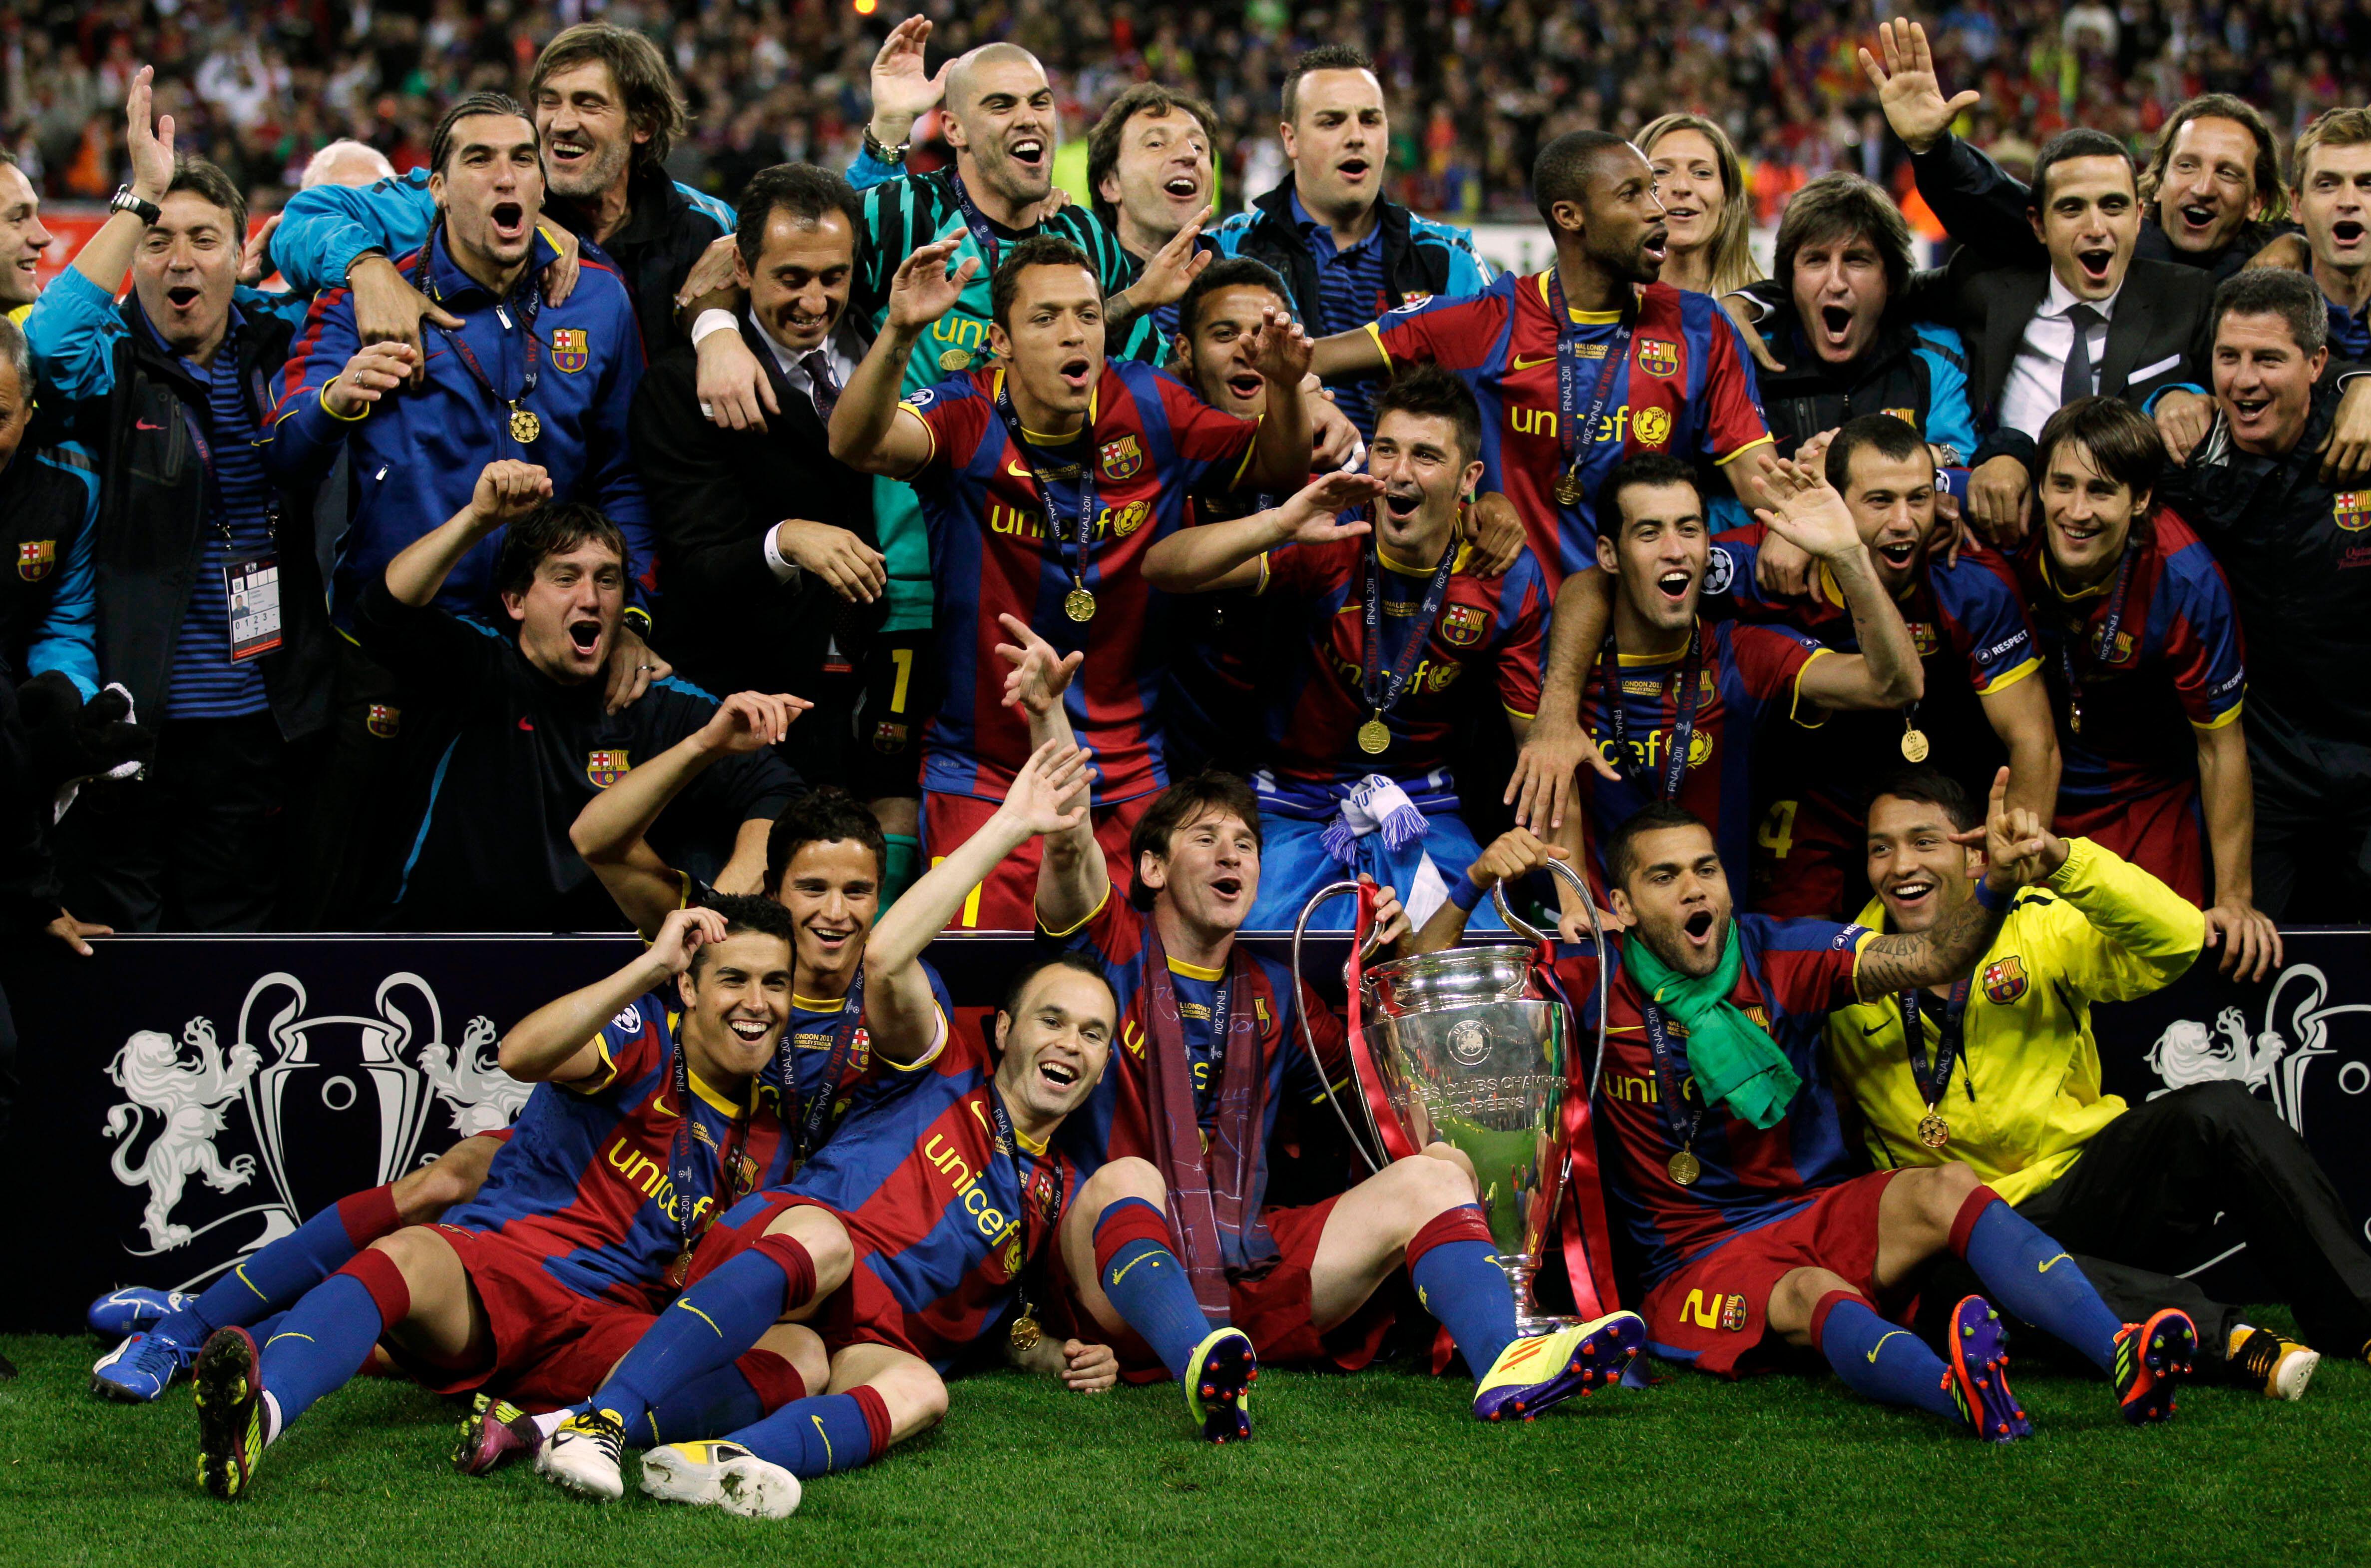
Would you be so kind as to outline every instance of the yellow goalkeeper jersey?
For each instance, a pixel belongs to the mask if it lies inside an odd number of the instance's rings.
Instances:
[[[2128,1000],[2156,991],[2183,974],[2203,949],[2205,931],[2203,913],[2150,874],[2088,839],[2075,837],[2065,863],[2044,883],[2021,891],[1972,980],[1964,1018],[1964,1046],[1937,1110],[1950,1128],[1946,1147],[1931,1150],[1915,1135],[1926,1108],[1910,1067],[1899,997],[1854,1005],[1831,1013],[1826,1043],[1839,1091],[1849,1095],[1859,1113],[1870,1159],[1880,1170],[1964,1160],[2012,1205],[2041,1191],[2071,1168],[2086,1142],[2127,1108],[2120,1097],[2102,1093],[2100,1062],[2088,1015],[2091,1002]],[[1884,907],[1872,899],[1860,923],[1883,930]],[[1923,1036],[1929,1061],[1937,1044],[1931,1023]]]

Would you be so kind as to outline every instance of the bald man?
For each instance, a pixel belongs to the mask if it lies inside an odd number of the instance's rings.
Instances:
[[[395,179],[397,172],[391,163],[378,149],[354,139],[339,139],[319,149],[308,162],[299,183],[303,190],[329,184],[354,188],[366,187],[382,179]]]

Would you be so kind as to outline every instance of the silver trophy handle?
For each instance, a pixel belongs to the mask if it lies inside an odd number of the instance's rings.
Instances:
[[[1293,1009],[1300,1020],[1304,1048],[1328,1101],[1360,1158],[1375,1174],[1382,1170],[1340,1104],[1321,1063],[1306,1009],[1296,1005]],[[1322,888],[1307,901],[1296,920],[1292,937],[1291,967],[1296,980],[1301,973],[1301,953],[1307,922],[1315,907],[1331,898],[1345,894],[1357,894],[1360,884],[1354,880],[1333,882]],[[1347,998],[1350,1007],[1359,1005],[1356,996]]]
[[[1610,1000],[1610,971],[1608,943],[1596,905],[1583,878],[1564,860],[1551,859],[1545,862],[1546,869],[1567,882],[1579,893],[1590,928],[1594,948],[1599,957],[1597,981],[1598,1000],[1595,1052],[1588,1095],[1593,1103],[1602,1075],[1605,1055],[1608,1004]],[[1509,928],[1539,944],[1548,939],[1513,913],[1503,895],[1503,883],[1494,883],[1492,890],[1493,904]]]

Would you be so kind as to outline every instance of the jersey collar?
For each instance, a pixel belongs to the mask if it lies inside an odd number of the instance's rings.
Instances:
[[[1017,432],[1020,438],[1034,445],[1054,450],[1091,438],[1098,420],[1101,380],[1099,376],[1097,386],[1092,389],[1085,424],[1078,432],[1067,437],[1049,435],[1029,431],[1024,425]],[[995,370],[989,394],[992,402],[1000,398],[1003,392],[1006,370],[1000,363]],[[1104,373],[1106,376],[1112,372],[1107,359]]]
[[[1624,312],[1619,309],[1609,311],[1582,311],[1567,306],[1567,314],[1572,324],[1585,326],[1615,324],[1621,320]],[[1536,287],[1544,308],[1554,316],[1550,292],[1551,271],[1544,271],[1536,276]]]
[[[1214,983],[1223,978],[1226,971],[1222,968],[1206,967],[1188,963],[1173,956],[1167,959],[1168,967],[1173,974],[1207,983]]]

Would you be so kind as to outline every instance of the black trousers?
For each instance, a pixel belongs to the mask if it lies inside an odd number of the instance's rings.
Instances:
[[[2163,1308],[2179,1308],[2194,1319],[2203,1345],[2221,1355],[2239,1310],[2207,1296],[2197,1284],[2166,1271],[2197,1265],[2219,1214],[2233,1223],[2247,1243],[2247,1257],[2294,1311],[2306,1342],[2328,1354],[2359,1358],[2371,1340],[2371,1260],[2339,1195],[2299,1136],[2264,1102],[2232,1082],[2191,1085],[2135,1107],[2103,1128],[2061,1180],[2017,1205],[2017,1211],[2064,1246],[2113,1312],[2132,1322]],[[1983,1286],[1960,1259],[1945,1256],[1922,1287],[1918,1329],[1924,1338],[1939,1339],[1954,1303]]]
[[[2275,744],[2251,732],[2250,748],[2255,810],[2253,861],[2257,905],[2274,919],[2300,923],[2359,923],[2371,920],[2371,774],[2365,774],[2360,748],[2320,744],[2303,737]]]
[[[290,749],[270,712],[228,719],[168,721],[159,728],[157,752],[145,778],[123,781],[93,781],[60,825],[60,858],[66,881],[66,906],[79,917],[126,931],[258,931],[271,929],[281,890]]]

